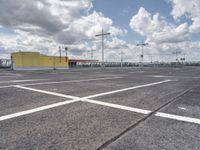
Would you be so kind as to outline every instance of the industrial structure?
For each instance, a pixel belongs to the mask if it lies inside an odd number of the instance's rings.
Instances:
[[[68,69],[69,65],[68,57],[51,56],[43,55],[38,52],[23,52],[19,51],[21,52],[16,52],[11,54],[12,69],[15,70],[43,70],[60,69]]]
[[[0,68],[10,68],[11,64],[11,63],[10,59],[0,59]]]
[[[95,64],[100,62],[97,60],[92,60],[78,59],[69,59],[69,67],[71,68],[75,67],[79,67],[80,65],[80,67],[87,66],[91,66],[91,67]]]

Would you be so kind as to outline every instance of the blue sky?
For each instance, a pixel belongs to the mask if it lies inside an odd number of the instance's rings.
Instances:
[[[200,46],[200,4],[199,0],[118,0],[70,0],[65,1],[61,0],[51,1],[53,0],[14,0],[0,0],[0,58],[5,57],[9,57],[10,53],[18,50],[29,51],[38,51],[44,54],[51,55],[58,55],[57,49],[60,45],[64,47],[67,46],[71,48],[70,57],[75,58],[82,58],[87,57],[90,49],[97,49],[96,59],[101,60],[100,50],[101,50],[100,44],[94,35],[101,32],[102,26],[106,31],[111,32],[111,37],[105,39],[106,57],[107,61],[118,61],[120,51],[124,51],[126,61],[139,61],[140,49],[135,45],[142,41],[149,43],[149,47],[145,47],[145,60],[149,61],[152,55],[156,56],[157,61],[173,61],[170,55],[177,51],[188,54],[188,60],[199,60],[200,56],[199,52]]]
[[[137,14],[137,13],[140,8],[140,7],[144,7],[146,10],[152,14],[158,13],[162,16],[166,18],[167,21],[175,24],[179,24],[182,22],[188,22],[188,24],[191,24],[191,20],[186,18],[185,16],[182,16],[178,22],[174,20],[172,15],[170,14],[172,10],[172,6],[173,5],[169,4],[168,0],[125,0],[121,1],[111,0],[94,0],[93,2],[93,6],[94,6],[93,10],[101,12],[106,16],[112,19],[114,24],[114,25],[122,27],[128,30],[128,33],[124,39],[130,42],[145,40],[145,37],[143,37],[132,31],[129,26],[130,19],[131,19],[133,15]],[[195,34],[192,36],[192,40],[198,40],[200,39],[200,35],[199,34]]]
[[[123,27],[128,28],[128,26],[129,22],[133,15],[137,13],[140,8],[141,7],[142,7],[146,8],[149,12],[154,14],[158,12],[162,15],[170,19],[172,19],[173,18],[169,15],[171,11],[171,6],[164,0],[125,0],[121,1],[111,0],[94,0],[93,2],[94,10],[98,11],[103,12],[104,15],[113,19],[114,23]]]
[[[16,34],[12,29],[4,27],[0,27],[0,33],[2,34],[11,35],[15,35]]]
[[[103,12],[104,15],[112,19],[115,26],[116,25],[122,27],[128,30],[128,33],[126,37],[123,37],[130,42],[133,42],[139,40],[145,40],[145,38],[132,31],[129,26],[130,19],[131,19],[133,15],[137,14],[137,13],[141,6],[142,7],[146,8],[150,13],[154,14],[159,12],[162,16],[165,16],[168,21],[173,21],[173,17],[170,14],[171,10],[171,6],[164,0],[124,0],[120,1],[112,0],[93,0],[94,10],[98,11]]]

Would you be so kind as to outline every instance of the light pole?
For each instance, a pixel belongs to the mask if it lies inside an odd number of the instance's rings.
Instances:
[[[121,68],[123,68],[123,54],[124,54],[122,50],[121,49],[121,54],[120,52],[121,58]]]
[[[66,56],[66,63],[68,60],[68,54],[67,51],[68,53],[68,48],[66,47],[65,46]]]
[[[92,60],[93,61],[94,56],[93,53],[93,52],[97,50],[92,49],[90,50],[91,54],[91,62]],[[93,62],[92,62],[91,63],[91,68],[93,68]]]
[[[53,70],[56,70],[55,58],[55,54],[53,57],[53,67],[54,65]]]
[[[178,54],[180,54],[180,52],[176,51],[172,54],[175,54],[176,60],[176,65],[178,65]]]
[[[111,34],[109,33],[104,33],[102,28],[102,33],[101,34],[97,34],[96,37],[97,37],[101,36],[102,38],[102,65],[101,63],[103,69],[104,67],[104,36],[109,35]]]
[[[59,50],[60,62],[61,64],[61,46],[59,46]]]
[[[186,53],[184,53],[184,63],[186,60]]]
[[[183,57],[184,58],[180,58],[180,61],[181,59],[183,66],[186,60],[186,54],[184,52]]]
[[[143,51],[144,46],[148,46],[150,44],[146,43],[142,42],[142,43],[136,45],[141,47],[141,55],[140,56],[142,60],[142,69],[143,67],[144,56]]]
[[[153,56],[151,56],[151,65],[153,62]]]

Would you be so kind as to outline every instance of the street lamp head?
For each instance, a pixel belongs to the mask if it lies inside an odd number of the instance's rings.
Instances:
[[[101,36],[110,35],[112,33],[101,33],[103,34],[94,35],[97,37]]]
[[[137,46],[148,46],[150,44],[148,43],[142,43],[140,44],[135,45]]]

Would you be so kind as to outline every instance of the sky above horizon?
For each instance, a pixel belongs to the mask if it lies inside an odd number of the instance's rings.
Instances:
[[[90,59],[90,51],[94,49],[94,58],[101,61],[101,38],[94,35],[101,33],[103,27],[104,32],[110,32],[112,35],[105,37],[105,61],[120,61],[121,52],[123,52],[124,60],[130,62],[136,62],[140,61],[141,48],[135,45],[142,42],[150,43],[144,49],[144,61],[171,61],[175,61],[175,52],[179,52],[179,59],[185,55],[187,61],[199,61],[200,55],[200,0],[125,0],[121,1],[111,0],[14,0],[0,0],[0,58],[9,58],[11,52],[22,51],[37,51],[43,54],[50,55],[59,55],[59,45],[63,49],[62,54],[65,55],[64,47],[69,47],[69,58]]]

